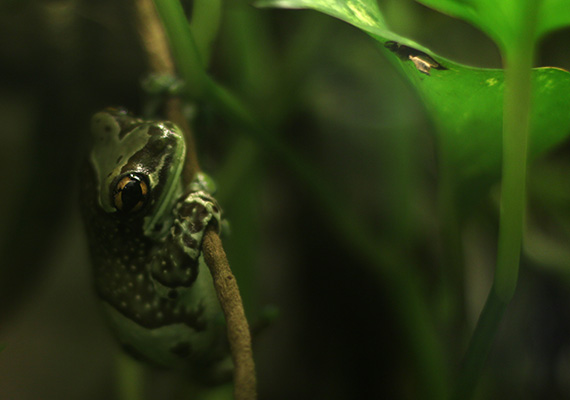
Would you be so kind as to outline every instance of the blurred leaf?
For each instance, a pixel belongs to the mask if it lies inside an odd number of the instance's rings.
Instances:
[[[483,193],[500,177],[502,151],[502,123],[504,72],[498,69],[473,68],[447,60],[420,46],[389,31],[374,0],[366,0],[342,2],[338,0],[264,0],[261,5],[294,8],[311,8],[339,18],[365,31],[382,44],[382,48],[388,57],[398,65],[419,93],[437,128],[440,157],[444,167],[450,170],[458,191],[467,205]],[[556,68],[539,68],[533,70],[533,108],[531,122],[530,155],[535,157],[561,142],[570,132],[570,99],[568,95],[570,88],[570,73]],[[474,8],[467,5],[475,2],[445,0],[438,2],[431,0],[424,3],[436,3],[450,13],[464,13],[466,18],[476,18]],[[497,17],[501,13],[516,13],[515,7],[504,6],[495,10]],[[553,18],[549,26],[556,24]],[[374,26],[373,21],[380,21]],[[485,0],[480,4],[487,4]]]
[[[421,50],[425,52],[431,51],[410,39],[405,38],[391,31],[386,25],[382,14],[377,5],[376,0],[267,0],[257,0],[254,5],[261,7],[275,7],[297,9],[313,9],[342,20],[351,24],[368,33],[380,42],[391,41],[395,41]]]
[[[285,8],[311,8],[332,16],[342,19],[364,30],[370,29],[372,31],[376,31],[380,34],[388,30],[375,0],[300,0],[261,0],[255,4],[259,6],[269,6]]]
[[[525,228],[524,245],[523,249],[527,257],[534,261],[530,266],[555,274],[556,278],[562,281],[566,284],[570,284],[570,189],[568,183],[568,170],[570,166],[562,152],[560,161],[554,157],[538,162],[530,172],[528,179],[528,208],[527,223]]]
[[[446,166],[450,168],[463,202],[467,205],[500,178],[502,150],[502,122],[504,75],[503,70],[497,70],[473,68],[447,61],[440,61],[448,70],[432,70],[430,77],[420,72],[411,61],[401,61],[402,67],[419,93],[437,127],[440,145],[439,150]],[[570,132],[570,99],[568,95],[570,88],[570,74],[566,71],[555,68],[540,68],[532,70],[533,90],[533,105],[529,149],[530,157],[535,158],[565,139]]]
[[[515,42],[524,22],[524,10],[520,1],[504,0],[416,0],[427,6],[454,17],[460,18],[471,23],[490,36],[493,40],[504,48],[511,46]],[[538,9],[535,34],[535,41],[545,34],[552,31],[570,25],[570,3],[566,0],[543,0],[538,2]]]
[[[555,30],[570,26],[570,5],[567,0],[542,0],[539,21],[537,36],[539,38],[544,35]]]

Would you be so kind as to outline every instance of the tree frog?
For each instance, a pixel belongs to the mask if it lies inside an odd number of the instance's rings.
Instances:
[[[93,146],[82,177],[81,188],[82,211],[89,241],[95,287],[115,336],[126,350],[137,357],[165,367],[187,367],[201,373],[210,370],[219,370],[222,363],[227,363],[227,347],[224,318],[216,295],[211,276],[201,254],[202,238],[207,226],[212,223],[218,230],[221,225],[221,209],[211,194],[209,181],[206,175],[199,173],[190,185],[184,187],[181,177],[185,156],[185,141],[180,129],[171,122],[148,121],[136,118],[121,109],[106,109],[93,116],[91,126]]]

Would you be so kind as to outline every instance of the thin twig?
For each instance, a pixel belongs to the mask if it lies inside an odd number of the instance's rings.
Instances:
[[[142,44],[147,56],[147,60],[151,71],[158,74],[166,74],[173,75],[175,70],[165,33],[157,16],[152,0],[135,0],[134,4],[136,9],[137,27]]]
[[[206,232],[202,246],[205,260],[211,271],[218,297],[224,312],[228,329],[228,337],[234,365],[234,395],[235,399],[252,400],[256,398],[256,385],[255,368],[252,353],[250,330],[246,319],[238,286],[235,278],[232,273],[219,237],[214,229],[210,228]]]
[[[227,322],[227,334],[234,366],[234,396],[236,400],[256,400],[256,378],[251,343],[250,331],[243,307],[237,283],[232,273],[220,239],[217,233],[214,229],[209,228],[206,232],[202,246],[204,257],[212,275],[219,300]],[[172,59],[168,46],[165,34],[151,0],[135,0],[140,35],[152,72],[159,74],[174,74],[174,69]],[[200,169],[192,130],[182,112],[182,101],[177,98],[172,98],[167,101],[165,109],[166,117],[178,126],[183,131],[186,141],[186,157],[183,178],[184,183],[188,184]]]
[[[165,33],[158,17],[152,0],[137,0],[135,3],[137,18],[137,25],[142,44],[145,51],[151,72],[160,75],[175,75],[175,70]],[[197,157],[194,138],[190,127],[187,120],[182,113],[182,105],[180,99],[174,97],[167,100],[165,108],[165,114],[167,118],[178,126],[182,131],[185,137],[186,147],[186,155],[183,176],[183,180],[185,184],[190,183],[196,173],[200,170]]]

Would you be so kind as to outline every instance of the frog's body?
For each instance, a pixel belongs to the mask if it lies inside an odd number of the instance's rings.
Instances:
[[[158,365],[167,367],[186,366],[205,371],[225,358],[226,346],[224,321],[209,271],[205,265],[200,251],[203,234],[209,224],[220,225],[220,209],[202,183],[204,178],[200,176],[185,189],[180,178],[186,146],[178,128],[171,123],[146,121],[134,118],[122,110],[108,109],[94,115],[92,125],[94,144],[89,163],[82,181],[82,208],[92,255],[95,286],[116,337],[130,353]]]

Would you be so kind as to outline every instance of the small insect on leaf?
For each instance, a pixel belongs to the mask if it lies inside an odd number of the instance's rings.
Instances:
[[[417,69],[421,72],[429,76],[432,68],[439,70],[446,70],[448,69],[440,64],[427,54],[415,49],[398,43],[393,41],[387,41],[384,46],[388,49],[393,52],[403,61],[412,61]]]

